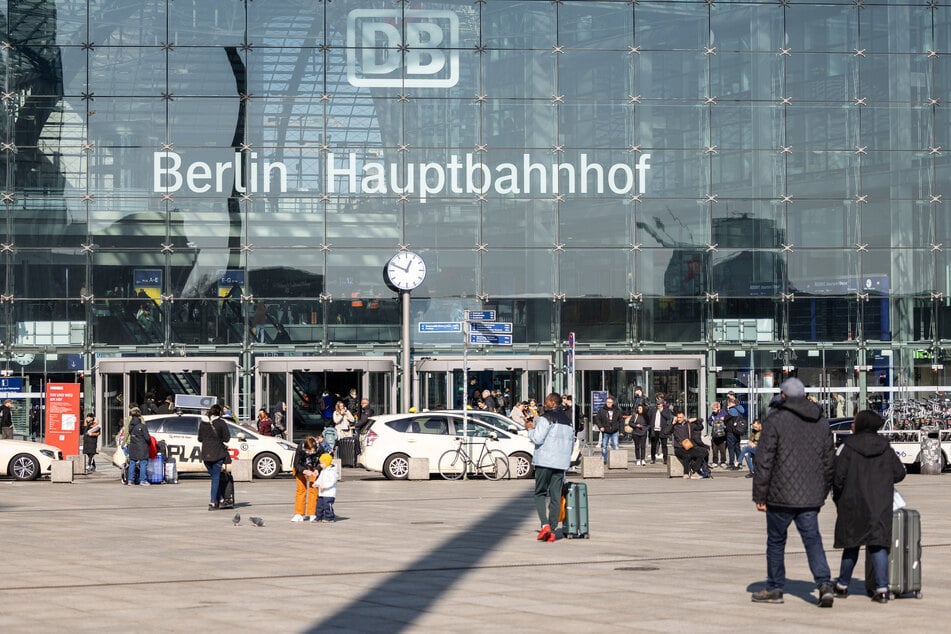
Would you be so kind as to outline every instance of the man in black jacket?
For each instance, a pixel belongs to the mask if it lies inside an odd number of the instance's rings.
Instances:
[[[818,405],[806,399],[804,384],[796,378],[789,378],[779,387],[783,399],[773,406],[774,410],[765,420],[754,460],[753,499],[757,509],[767,514],[767,584],[765,589],[752,594],[752,602],[782,603],[785,580],[784,552],[789,524],[795,522],[805,548],[809,565],[819,592],[818,606],[831,608],[834,598],[831,576],[818,527],[818,514],[831,488],[835,452],[830,428]]]
[[[603,461],[606,465],[608,461],[608,446],[610,443],[612,449],[618,449],[618,441],[621,418],[621,413],[615,404],[615,399],[611,396],[607,396],[604,406],[595,415],[595,423],[601,434],[601,444]]]
[[[663,461],[666,465],[668,458],[668,439],[673,429],[673,413],[671,407],[665,402],[663,393],[656,393],[655,398],[655,405],[647,409],[647,418],[650,441],[651,464],[655,463],[658,444],[661,444]]]
[[[0,430],[2,430],[2,439],[13,439],[12,400],[6,399],[0,411]]]

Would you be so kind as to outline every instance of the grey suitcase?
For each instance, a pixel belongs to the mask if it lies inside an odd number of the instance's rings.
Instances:
[[[564,487],[565,507],[565,518],[563,524],[563,534],[566,539],[581,538],[589,538],[588,505],[587,487],[585,483],[566,482]]]
[[[888,566],[889,594],[893,597],[911,595],[917,598],[922,598],[921,561],[921,528],[919,511],[903,508],[893,512],[892,539]],[[876,588],[870,558],[866,555],[866,592],[871,596]]]

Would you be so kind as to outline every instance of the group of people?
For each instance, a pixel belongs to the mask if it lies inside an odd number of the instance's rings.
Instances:
[[[332,449],[321,432],[315,436],[308,436],[297,445],[292,472],[296,482],[293,522],[332,522],[336,520],[334,505],[339,474],[333,462]]]
[[[663,393],[659,392],[654,395],[654,404],[649,404],[642,388],[638,385],[634,390],[633,409],[625,424],[624,417],[613,396],[608,395],[604,406],[595,413],[593,423],[600,433],[602,458],[607,463],[609,449],[617,449],[621,430],[625,429],[632,436],[635,452],[635,463],[642,466],[647,465],[647,441],[650,440],[650,463],[655,464],[659,451],[664,463],[668,461],[668,440],[673,434],[675,413],[671,404],[667,402]]]

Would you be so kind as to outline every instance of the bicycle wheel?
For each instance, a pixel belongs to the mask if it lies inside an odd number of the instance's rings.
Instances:
[[[508,477],[509,469],[508,456],[500,450],[494,449],[489,451],[482,456],[478,467],[481,474],[489,480],[499,480]]]
[[[448,450],[441,455],[438,462],[438,470],[440,475],[447,480],[459,480],[466,474],[466,460],[460,448],[455,450]]]

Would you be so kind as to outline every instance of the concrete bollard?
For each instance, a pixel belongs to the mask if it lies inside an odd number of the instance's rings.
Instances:
[[[73,483],[74,467],[74,463],[69,460],[54,460],[52,463],[50,481],[56,483]]]
[[[608,469],[628,469],[628,451],[623,449],[610,449],[608,452]]]
[[[429,480],[430,475],[429,460],[428,458],[409,458],[408,473],[408,480]]]
[[[594,456],[582,456],[581,471],[582,478],[604,478],[604,464],[601,455],[596,455]]]
[[[672,453],[668,457],[667,471],[668,477],[672,478],[677,477],[682,477],[684,474],[683,466],[680,460]]]
[[[338,481],[343,481],[342,461],[340,458],[336,458],[332,461],[337,470],[338,477]]]
[[[230,471],[235,482],[251,482],[253,475],[253,461],[248,459],[243,460],[233,460],[230,466]]]
[[[72,462],[72,471],[73,475],[81,475],[85,473],[85,456],[81,455],[71,455],[66,457],[66,460]]]

